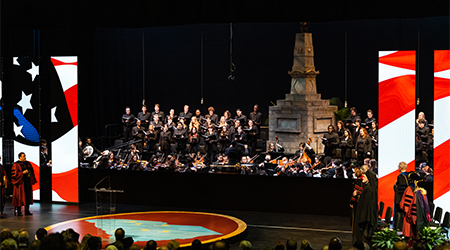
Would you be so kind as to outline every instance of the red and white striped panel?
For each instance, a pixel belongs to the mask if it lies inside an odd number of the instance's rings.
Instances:
[[[77,59],[76,55],[71,57],[51,57],[52,64],[54,65],[60,80],[72,121],[74,127],[61,137],[52,142],[52,201],[74,202],[78,202],[78,128],[77,124],[78,120],[78,97],[77,92],[78,72]]]
[[[415,89],[416,55],[416,51],[379,51],[379,152],[378,156],[379,162],[379,201],[383,201],[388,206],[394,207],[394,194],[393,187],[399,174],[398,169],[398,164],[403,161],[408,164],[408,171],[414,171],[415,153]]]
[[[438,206],[442,207],[444,211],[450,211],[450,129],[450,50],[435,50],[434,77],[434,157],[434,203]]]

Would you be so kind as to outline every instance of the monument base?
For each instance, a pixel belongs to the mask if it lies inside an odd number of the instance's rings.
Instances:
[[[293,153],[299,149],[299,143],[308,141],[312,137],[311,147],[318,153],[323,153],[323,145],[320,139],[327,129],[330,124],[335,124],[335,113],[338,107],[329,105],[329,100],[322,100],[320,94],[287,94],[285,100],[277,100],[277,106],[269,107],[269,142],[274,142],[277,135],[280,143],[284,148],[286,153]]]

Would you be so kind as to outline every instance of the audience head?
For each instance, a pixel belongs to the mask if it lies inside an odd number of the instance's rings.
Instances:
[[[17,245],[16,241],[12,238],[8,238],[6,239],[1,242],[0,249],[5,250],[16,250],[18,246]]]
[[[113,244],[108,245],[105,249],[106,250],[118,250],[118,248]]]
[[[141,249],[138,245],[134,244],[128,249],[131,250],[141,250]]]
[[[45,250],[64,250],[66,246],[63,236],[59,233],[51,233],[42,239],[40,247],[40,249]]]
[[[398,166],[399,173],[400,172],[402,172],[407,170],[407,164],[404,162],[400,162]]]
[[[86,234],[83,238],[81,242],[80,249],[83,250],[87,250],[88,248],[87,241],[88,243],[89,238],[90,238],[93,236],[89,234]]]
[[[342,249],[342,245],[341,240],[337,237],[335,237],[331,239],[329,243],[328,248],[330,250],[340,250]]]
[[[245,240],[244,240],[240,242],[239,247],[240,250],[250,250],[252,249],[252,245],[249,241]]]
[[[10,238],[14,238],[13,237],[12,233],[8,230],[2,230],[0,234],[0,242],[2,242],[6,239]]]
[[[283,242],[279,241],[278,240],[275,244],[274,250],[284,250],[285,248],[285,246]]]
[[[363,242],[359,240],[357,241],[353,244],[353,247],[359,250],[363,250],[365,249],[364,242]]]
[[[36,240],[32,241],[29,245],[28,250],[39,250],[40,248],[41,241],[39,240]]]
[[[78,243],[79,241],[79,234],[76,232],[71,228],[65,230],[61,233],[64,239],[64,241],[69,242],[74,242]]]
[[[224,240],[220,240],[213,243],[212,248],[212,250],[228,250],[229,246]]]
[[[172,240],[167,243],[167,248],[170,250],[175,250],[179,248],[180,246],[179,242],[175,240]]]
[[[78,246],[77,242],[71,241],[66,241],[66,250],[78,250]]]
[[[93,250],[100,250],[102,245],[101,238],[96,236],[93,236],[89,238],[87,242],[88,248],[88,249]]]
[[[144,248],[144,250],[157,250],[157,242],[153,240],[149,240],[146,244]]]
[[[116,241],[122,241],[125,237],[125,232],[123,228],[118,228],[117,230],[116,228],[115,235]]]
[[[161,246],[161,247],[157,249],[159,250],[168,250],[168,247],[166,246]]]
[[[291,238],[292,239],[288,239],[286,242],[286,250],[296,250],[297,248],[297,241],[295,241],[295,240]]]
[[[307,240],[306,239],[302,241],[300,245],[300,250],[312,250],[311,243]]]
[[[29,242],[29,235],[27,231],[21,231],[19,234],[18,240],[19,246],[19,247],[23,247],[28,246]]]
[[[194,239],[191,245],[191,250],[203,250],[203,245],[201,241],[197,239]]]

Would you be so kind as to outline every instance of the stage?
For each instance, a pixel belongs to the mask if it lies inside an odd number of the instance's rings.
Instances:
[[[255,249],[261,249],[266,246],[273,247],[278,240],[285,242],[290,238],[300,241],[306,239],[310,241],[314,249],[321,249],[333,237],[339,237],[342,241],[344,247],[351,247],[351,230],[349,217],[310,215],[296,214],[222,210],[197,210],[192,213],[166,207],[127,205],[118,204],[117,213],[113,216],[96,217],[95,204],[90,203],[75,205],[35,203],[30,209],[34,216],[14,216],[10,201],[6,204],[5,211],[7,218],[0,219],[0,229],[8,228],[13,231],[22,228],[30,232],[30,241],[34,236],[35,231],[41,227],[49,228],[50,232],[60,231],[71,227],[80,234],[80,241],[86,232],[96,236],[102,236],[104,245],[115,240],[110,236],[116,228],[123,227],[127,236],[133,236],[135,243],[144,242],[151,239],[144,235],[143,240],[136,240],[140,233],[144,232],[149,226],[161,229],[156,232],[159,236],[158,246],[163,246],[169,239],[177,239],[182,246],[189,246],[193,238],[178,239],[183,237],[171,235],[165,229],[177,226],[177,231],[184,226],[202,226],[197,232],[201,234],[194,237],[200,239],[204,244],[218,239],[227,238],[232,245],[232,249],[238,249],[239,241],[244,239],[250,241]],[[78,225],[84,224],[89,219],[91,226],[96,224],[105,230],[98,230],[98,227],[92,226],[90,229],[95,231],[87,231]],[[280,201],[279,206],[290,206],[283,201]],[[140,225],[138,220],[152,221]],[[133,226],[125,224],[129,221]],[[196,217],[194,224],[191,219]],[[203,216],[203,221],[197,219]],[[333,209],[331,203],[329,209]]]

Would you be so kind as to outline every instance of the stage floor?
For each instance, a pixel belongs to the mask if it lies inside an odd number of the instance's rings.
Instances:
[[[188,211],[211,214],[210,213],[218,214],[224,218],[235,217],[238,226],[241,221],[246,224],[246,231],[242,233],[235,232],[236,236],[231,239],[235,242],[232,245],[233,249],[238,249],[239,241],[243,239],[250,241],[255,249],[261,249],[267,246],[273,247],[277,241],[286,242],[287,239],[292,238],[299,242],[305,239],[310,241],[314,249],[320,249],[327,244],[332,237],[339,237],[342,241],[344,247],[350,247],[352,238],[351,234],[350,217],[343,217],[308,215],[280,213],[268,213],[244,211],[226,211],[210,210],[206,211],[182,209]],[[10,203],[6,203],[5,212],[8,218],[0,219],[0,229],[8,228],[12,230],[23,228],[29,231],[31,237],[38,228],[43,227],[52,227],[51,231],[59,231],[74,226],[67,223],[69,221],[82,221],[84,217],[91,217],[86,220],[98,219],[96,217],[95,204],[68,205],[62,204],[54,204],[36,203],[29,208],[33,212],[33,216],[27,216],[21,217],[13,216],[13,211]],[[149,206],[140,206],[124,205],[118,204],[116,215],[121,214],[137,216],[138,215],[149,215],[156,211],[172,211],[168,213],[173,213],[181,208],[174,209],[165,207]],[[120,223],[125,222],[110,221],[108,225],[103,224],[100,226],[106,226],[111,227],[104,231],[112,231],[114,227],[124,227]],[[84,234],[82,230],[73,228],[81,234],[80,241]],[[125,228],[126,235],[131,236],[130,231]],[[138,217],[130,218],[123,217],[122,219],[135,219]],[[102,219],[96,223],[106,223]],[[155,217],[149,220],[156,221]],[[161,241],[162,244],[168,241]],[[100,233],[95,235],[100,237]]]

